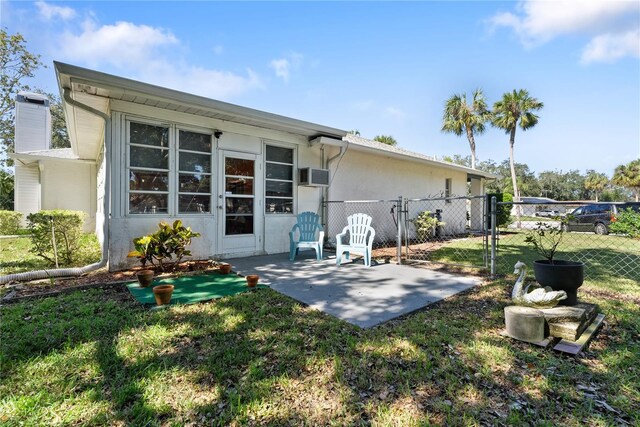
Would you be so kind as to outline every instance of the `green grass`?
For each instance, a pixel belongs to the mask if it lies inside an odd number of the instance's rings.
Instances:
[[[585,357],[579,360],[499,336],[503,326],[503,312],[513,280],[492,282],[401,319],[364,331],[304,306],[269,289],[224,298],[211,303],[175,307],[155,312],[143,309],[118,288],[97,289],[0,307],[0,425],[274,425],[525,425],[605,426],[621,424],[640,425],[640,289],[634,279],[611,278],[586,281],[581,290],[581,298],[599,304],[608,319]]]
[[[56,267],[48,261],[30,252],[32,245],[29,237],[19,237],[15,238],[4,238],[0,239],[0,275]],[[81,238],[81,249],[78,251],[77,258],[72,265],[60,265],[60,267],[70,267],[81,266],[95,262],[100,259],[100,248],[96,236],[92,234],[84,234]]]

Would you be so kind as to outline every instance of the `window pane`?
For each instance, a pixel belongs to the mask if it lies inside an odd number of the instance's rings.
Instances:
[[[179,170],[184,171],[200,172],[211,173],[211,156],[204,154],[196,154],[192,153],[180,152],[179,155]]]
[[[293,164],[293,150],[285,148],[272,146],[266,146],[266,161],[273,161],[283,163],[288,163]]]
[[[206,152],[211,152],[211,135],[198,133],[189,131],[179,130],[179,149]]]
[[[293,180],[293,167],[289,165],[285,165],[270,163],[266,163],[266,178],[270,179]]]
[[[226,208],[225,212],[228,214],[253,214],[253,198],[240,198],[226,197]]]
[[[267,213],[293,213],[293,201],[290,199],[278,199],[266,198],[266,209]]]
[[[186,192],[207,193],[211,192],[211,175],[191,174],[179,174],[179,192]]]
[[[254,175],[254,162],[255,161],[251,160],[232,158],[225,158],[225,175],[231,175],[253,177]]]
[[[253,218],[252,214],[247,216],[226,216],[225,233],[227,235],[253,234]]]
[[[139,123],[130,122],[130,142],[136,144],[141,144],[162,147],[168,147],[169,135],[169,129],[165,127]]]
[[[135,167],[142,167],[160,169],[168,169],[168,163],[169,151],[165,150],[150,148],[131,146],[130,149],[130,166]]]
[[[130,190],[135,190],[168,191],[168,174],[164,172],[158,172],[142,171],[130,170]]]
[[[211,197],[208,195],[204,196],[198,195],[179,195],[179,213],[210,213],[210,201]]]
[[[168,194],[131,193],[129,197],[130,200],[129,205],[129,209],[130,213],[142,214],[167,213],[167,209],[168,203],[167,204]]]
[[[293,197],[293,186],[291,182],[271,181],[266,181],[265,186],[266,184],[266,196]]]
[[[253,195],[253,179],[229,177],[225,178],[225,191],[227,194],[246,195]]]

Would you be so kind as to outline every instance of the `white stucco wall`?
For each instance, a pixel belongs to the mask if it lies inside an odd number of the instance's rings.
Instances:
[[[90,233],[95,231],[96,209],[96,169],[95,164],[65,161],[48,160],[41,162],[42,209],[47,210],[60,209],[82,211],[86,213],[83,230]]]
[[[451,196],[467,196],[467,172],[429,165],[415,161],[401,159],[349,149],[341,160],[336,159],[331,164],[331,174],[333,178],[329,192],[329,200],[337,201],[346,200],[396,200],[400,195],[406,198],[418,198],[443,197],[445,192],[445,179],[450,178],[452,183]],[[335,236],[346,223],[346,216],[356,212],[364,212],[373,217],[372,224],[376,230],[376,239],[394,240],[397,233],[395,224],[390,213],[392,202],[385,203],[330,205],[328,235],[331,241],[335,241]],[[434,213],[436,209],[442,209],[442,219],[446,224],[446,233],[464,232],[466,224],[466,200],[454,201],[447,203],[442,200],[413,202],[409,204],[409,218],[415,218],[421,211],[428,210]],[[344,224],[340,225],[336,220],[344,216]],[[335,149],[331,155],[337,154]]]

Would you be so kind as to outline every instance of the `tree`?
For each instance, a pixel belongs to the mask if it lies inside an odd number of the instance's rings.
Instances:
[[[14,111],[16,93],[22,90],[30,90],[29,86],[24,83],[24,79],[33,77],[36,70],[44,65],[40,60],[40,55],[35,55],[29,52],[26,47],[26,42],[21,34],[9,35],[4,29],[0,29],[0,154],[4,154],[0,160],[0,167],[3,163],[9,166],[13,163],[11,159],[5,158],[7,153],[13,152],[14,144]]]
[[[510,172],[510,164],[509,160],[503,160],[500,164],[496,164],[492,159],[479,163],[478,169],[498,176],[495,181],[489,181],[486,186],[487,192],[506,193],[513,194],[513,185]],[[535,196],[540,195],[540,186],[534,172],[529,169],[528,165],[520,163],[515,163],[514,168],[516,172],[516,179],[518,187],[524,195]]]
[[[539,117],[532,112],[543,108],[543,103],[534,98],[529,95],[528,91],[522,89],[517,92],[514,88],[513,92],[508,92],[503,95],[502,99],[496,102],[493,107],[493,112],[491,122],[493,126],[503,130],[510,136],[509,140],[510,152],[510,165],[512,182],[514,199],[517,203],[521,200],[517,185],[514,161],[514,148],[516,131],[519,126],[524,132],[533,127],[538,123]],[[516,213],[518,224],[520,223],[520,214],[519,209],[516,209]]]
[[[464,156],[457,154],[452,155],[454,156],[444,156],[441,160],[448,162],[467,167],[471,167],[472,163],[472,159],[471,156],[467,155],[468,156]]]
[[[52,129],[51,142],[51,148],[68,148],[71,146],[66,125],[63,107],[60,98],[54,94],[41,92],[48,97],[50,102],[51,124]],[[36,90],[40,92],[42,91]]]
[[[374,136],[374,140],[378,142],[392,146],[397,146],[397,142],[392,136],[386,135],[379,135],[375,137]]]
[[[360,136],[361,135],[359,130],[355,129],[353,130],[351,130],[347,133],[349,134],[357,136]]]
[[[466,94],[455,94],[446,101],[443,118],[442,132],[454,133],[457,137],[465,133],[469,142],[471,153],[471,168],[475,169],[476,163],[476,147],[474,134],[482,134],[485,130],[485,123],[490,119],[490,114],[483,93],[481,89],[476,89],[473,93],[473,99],[470,105],[467,103]]]
[[[571,170],[567,172],[559,171],[544,171],[539,174],[538,181],[541,188],[540,193],[541,196],[548,197],[553,199],[566,201],[569,200],[580,200],[588,197],[585,187],[585,177],[577,170]]]
[[[639,201],[640,187],[640,159],[636,159],[625,165],[619,165],[615,170],[611,181],[614,184],[622,186],[631,190],[634,194],[636,202]]]
[[[14,176],[10,173],[0,168],[0,210],[14,210]]]
[[[593,170],[588,170],[586,178],[584,184],[585,189],[595,192],[595,201],[598,202],[599,200],[599,193],[603,191],[606,187],[609,182],[609,179],[606,174],[597,172]]]

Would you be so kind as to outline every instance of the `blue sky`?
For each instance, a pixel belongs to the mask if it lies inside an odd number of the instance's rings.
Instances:
[[[56,60],[346,130],[358,129],[365,138],[383,134],[394,136],[403,148],[437,156],[469,153],[467,139],[440,132],[444,101],[453,94],[482,88],[491,105],[506,91],[524,88],[545,104],[538,126],[516,136],[515,158],[538,173],[546,170],[595,169],[610,176],[617,165],[640,157],[640,2],[578,0],[562,2],[541,1],[501,2],[278,2],[15,2],[1,1],[1,25],[11,33],[22,32],[32,52],[40,53],[47,65]],[[476,138],[478,159],[501,161],[508,158],[508,137],[501,131],[491,129]],[[56,90],[53,68],[40,70],[33,84],[51,91]]]

